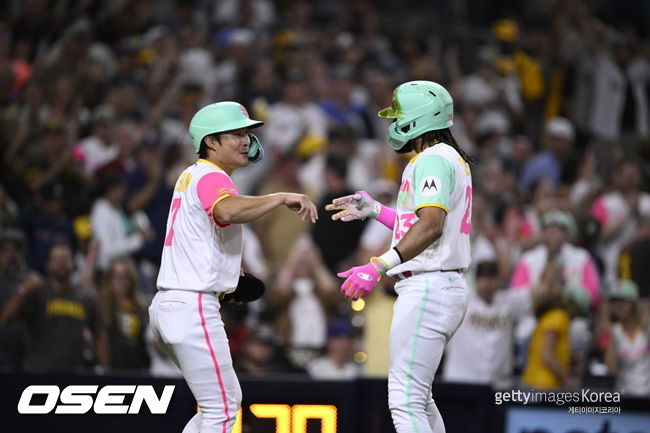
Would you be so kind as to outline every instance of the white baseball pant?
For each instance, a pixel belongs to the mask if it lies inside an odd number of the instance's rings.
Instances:
[[[448,272],[434,272],[419,274],[398,282],[395,286],[398,297],[395,303],[390,336],[389,406],[395,427],[398,433],[445,433],[445,428],[442,418],[432,398],[431,391],[435,373],[439,365],[446,344],[461,324],[466,312],[468,300],[468,290],[466,282],[462,275],[454,271]]]
[[[167,348],[181,371],[201,410],[188,422],[182,433],[230,433],[234,425],[242,397],[241,389],[233,367],[227,338],[219,310],[220,304],[216,294],[177,290],[160,290],[155,296],[149,308],[151,324],[158,340]]]

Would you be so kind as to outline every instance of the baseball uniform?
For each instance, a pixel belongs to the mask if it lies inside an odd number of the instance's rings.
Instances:
[[[445,346],[463,320],[468,303],[468,290],[463,273],[470,265],[470,244],[472,188],[471,175],[468,165],[454,148],[444,143],[438,143],[422,152],[410,161],[404,171],[397,201],[397,214],[393,230],[392,246],[396,245],[418,220],[417,210],[430,206],[442,208],[447,214],[441,236],[416,257],[389,270],[387,274],[400,279],[395,286],[398,297],[394,307],[390,342],[389,405],[395,426],[399,433],[444,433],[444,424],[431,396],[431,386]]]
[[[200,159],[182,173],[176,183],[169,214],[160,270],[157,282],[158,291],[149,309],[152,327],[159,341],[168,348],[173,358],[180,368],[201,410],[187,425],[184,432],[231,432],[242,397],[240,386],[234,371],[226,335],[220,313],[219,293],[234,291],[239,278],[242,250],[242,225],[226,225],[214,220],[212,211],[215,205],[225,198],[238,193],[230,178],[221,168],[206,160]]]

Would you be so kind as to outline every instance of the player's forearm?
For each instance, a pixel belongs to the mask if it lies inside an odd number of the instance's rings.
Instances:
[[[228,197],[217,204],[213,210],[213,215],[217,221],[223,224],[240,224],[255,221],[272,210],[284,204],[284,199],[285,195],[282,193],[275,193],[261,196],[234,196]]]
[[[411,227],[402,239],[396,246],[400,253],[404,262],[412,259],[420,254],[442,236],[442,227],[430,224],[423,220],[419,220]]]
[[[392,230],[393,229],[397,213],[396,210],[384,205],[379,204],[379,208],[375,219],[380,222],[388,228]]]

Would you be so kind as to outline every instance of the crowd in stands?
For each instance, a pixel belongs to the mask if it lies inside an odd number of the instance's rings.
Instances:
[[[232,179],[242,195],[286,191],[307,193],[319,206],[320,219],[312,226],[282,208],[245,228],[243,267],[266,282],[266,297],[249,305],[224,304],[222,313],[237,371],[248,374],[299,373],[322,379],[386,376],[393,281],[387,277],[367,299],[352,304],[340,295],[337,273],[388,249],[391,233],[375,221],[333,222],[323,207],[333,198],[364,189],[388,206],[395,200],[402,170],[412,155],[398,155],[386,146],[387,120],[376,117],[378,110],[391,104],[392,89],[406,80],[436,80],[450,90],[455,104],[453,135],[473,160],[472,265],[466,274],[473,292],[464,323],[452,339],[439,372],[443,380],[542,389],[596,384],[650,397],[650,33],[650,7],[643,1],[526,1],[465,0],[452,2],[365,0],[263,0],[63,1],[29,0],[3,2],[0,26],[0,367],[9,370],[125,371],[165,376],[180,374],[148,328],[147,306],[154,292],[173,187],[181,171],[196,160],[187,129],[193,113],[208,103],[227,99],[240,102],[266,126],[256,130],[267,153],[263,162],[237,171]]]

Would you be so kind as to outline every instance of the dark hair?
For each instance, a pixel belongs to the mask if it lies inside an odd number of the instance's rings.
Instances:
[[[104,196],[112,187],[122,186],[124,183],[123,179],[119,176],[113,173],[109,173],[101,176],[98,180],[96,186],[96,192],[98,197]]]
[[[209,134],[204,137],[201,141],[198,154],[200,159],[201,158],[203,159],[207,158],[208,150],[207,146],[205,142],[205,138],[210,137],[212,137],[219,142],[219,137],[218,133],[213,133],[215,134]]]
[[[492,261],[483,261],[478,264],[476,270],[476,278],[483,277],[494,277],[498,276],[498,267],[496,262]]]
[[[425,143],[436,143],[443,142],[453,147],[460,155],[466,163],[470,164],[474,164],[474,160],[460,148],[460,147],[453,136],[449,128],[444,129],[428,131],[421,135],[422,138]],[[414,140],[410,140],[409,143],[410,143]]]

